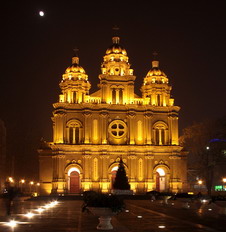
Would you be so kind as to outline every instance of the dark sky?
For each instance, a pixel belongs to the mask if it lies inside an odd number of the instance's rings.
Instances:
[[[37,176],[38,162],[36,150],[41,137],[51,142],[52,130],[52,103],[57,102],[60,92],[59,83],[66,68],[70,65],[74,47],[79,47],[80,63],[86,71],[92,85],[91,92],[97,90],[98,78],[101,63],[106,50],[111,44],[112,28],[116,23],[120,28],[119,34],[121,39],[121,43],[127,51],[131,65],[136,76],[136,93],[140,95],[140,88],[144,77],[150,69],[153,51],[157,51],[161,69],[166,73],[173,88],[172,95],[175,99],[175,104],[181,107],[179,124],[181,130],[195,121],[199,121],[209,118],[216,118],[226,115],[226,95],[225,91],[226,83],[226,6],[225,1],[196,1],[141,1],[108,1],[66,1],[16,1],[10,0],[1,6],[1,70],[0,117],[5,123],[7,130],[7,144],[8,160],[15,155],[15,176]],[[45,11],[45,18],[38,15],[39,10]]]

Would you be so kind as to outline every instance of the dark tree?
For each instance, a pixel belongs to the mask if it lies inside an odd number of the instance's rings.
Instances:
[[[215,182],[216,183],[219,178],[219,169],[226,169],[226,155],[224,154],[226,150],[226,131],[225,127],[226,123],[226,117],[224,117],[216,120],[205,120],[201,122],[194,124],[188,127],[183,130],[183,134],[180,138],[181,145],[183,146],[185,150],[189,151],[188,158],[188,170],[194,177],[193,182],[197,176],[205,181],[209,196]],[[223,164],[224,168],[221,167]],[[189,181],[189,175],[188,178]]]
[[[128,178],[127,178],[125,169],[122,159],[120,159],[119,165],[116,175],[115,182],[113,184],[113,189],[124,190],[130,190],[130,186],[128,180]]]

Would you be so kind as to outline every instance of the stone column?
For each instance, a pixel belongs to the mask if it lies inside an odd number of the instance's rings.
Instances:
[[[56,156],[56,162],[57,170],[56,170],[58,175],[57,176],[56,180],[55,180],[57,184],[57,193],[64,193],[65,189],[65,176],[64,172],[65,162],[65,155],[61,154],[60,154]]]
[[[79,127],[79,131],[78,129],[79,135],[79,144],[83,143],[82,142],[82,128]]]
[[[102,144],[107,144],[107,124],[108,112],[104,111],[103,111],[100,113],[102,126],[100,127],[102,127],[101,134],[102,138],[100,139],[102,139],[101,143],[102,141]]]
[[[145,125],[146,123],[144,130],[145,128],[146,134],[146,142],[148,145],[152,144],[152,139],[151,141],[152,137],[151,122],[152,115],[150,113],[146,113],[148,114],[145,114]]]
[[[162,145],[162,129],[158,129],[159,133],[158,131],[159,142],[159,145]]]
[[[89,153],[85,153],[83,156],[83,164],[84,164],[83,168],[84,172],[83,173],[83,177],[84,181],[90,181],[91,177],[91,164],[90,166],[91,159],[91,155]]]
[[[129,142],[130,141],[129,143],[131,144],[135,144],[134,133],[135,135],[134,126],[134,120],[135,116],[136,116],[134,112],[129,112],[128,116],[129,120],[129,140],[130,138]]]
[[[89,111],[86,111],[83,113],[85,118],[84,133],[85,139],[84,143],[87,144],[91,143],[90,142],[91,128],[90,120],[91,114]]]

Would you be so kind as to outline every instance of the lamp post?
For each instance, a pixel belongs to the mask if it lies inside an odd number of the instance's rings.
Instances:
[[[203,183],[203,181],[202,180],[198,180],[199,190],[200,193],[201,191],[201,186]]]
[[[32,192],[32,187],[34,184],[34,182],[32,181],[30,181],[30,195]]]
[[[25,182],[25,180],[23,179],[20,180],[21,193],[23,193],[23,186]]]
[[[8,179],[10,183],[14,183],[14,181],[13,177],[9,177]]]
[[[39,196],[39,194],[40,182],[39,184],[39,181],[36,185],[36,191]]]

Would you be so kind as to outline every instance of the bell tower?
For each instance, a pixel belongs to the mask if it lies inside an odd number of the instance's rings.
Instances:
[[[172,88],[169,84],[168,78],[164,72],[160,70],[159,65],[159,61],[155,58],[152,62],[152,67],[144,79],[143,84],[141,88],[142,96],[143,98],[148,99],[150,105],[155,106],[173,106],[174,102],[174,99],[170,98],[170,93]]]
[[[136,78],[133,74],[133,69],[131,69],[128,60],[127,52],[120,44],[120,39],[118,36],[114,36],[112,39],[113,44],[107,49],[103,62],[101,66],[101,73],[99,76],[100,82],[99,86],[101,91],[101,102],[109,104],[129,104],[133,101],[134,95],[134,82]]]
[[[63,73],[61,84],[60,82],[60,87],[62,91],[62,93],[59,97],[59,102],[70,103],[84,103],[87,94],[88,96],[91,85],[88,80],[88,76],[85,71],[79,64],[79,58],[77,54],[78,49],[74,49],[75,53],[75,54],[72,59],[72,63],[66,70],[64,75]]]

